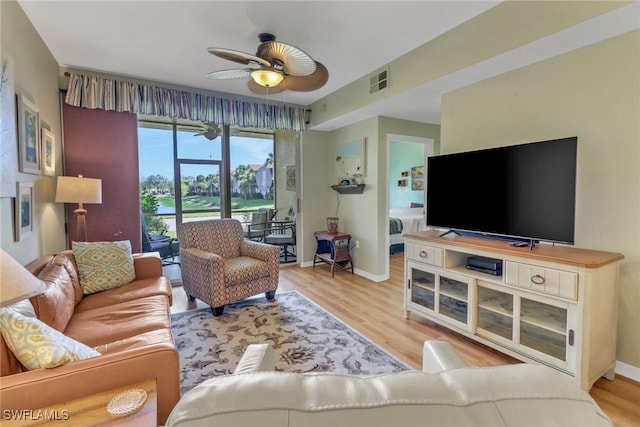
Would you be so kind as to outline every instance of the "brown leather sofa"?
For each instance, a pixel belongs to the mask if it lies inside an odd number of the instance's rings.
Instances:
[[[135,281],[120,287],[84,296],[79,283],[77,266],[72,251],[66,251],[59,254],[46,255],[25,267],[47,284],[46,292],[30,299],[39,319],[68,336],[97,350],[101,355],[93,358],[71,362],[55,368],[27,371],[9,350],[0,334],[0,409],[36,409],[152,379],[156,379],[157,391],[158,423],[162,425],[180,398],[179,357],[171,331],[170,306],[172,302],[171,283],[162,274],[162,262],[156,254],[134,254]]]

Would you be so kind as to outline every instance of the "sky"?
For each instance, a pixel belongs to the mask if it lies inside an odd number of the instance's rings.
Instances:
[[[173,177],[173,162],[172,131],[163,129],[155,129],[139,127],[138,132],[140,172],[141,178],[153,175],[161,175],[167,177]],[[271,139],[263,139],[231,136],[231,166],[234,170],[238,165],[255,164],[263,164],[270,153],[273,153],[273,143]],[[178,132],[178,154],[180,158],[190,158],[204,160],[210,159],[215,160],[221,160],[221,146],[220,137],[211,142],[202,136],[194,136],[194,132]],[[202,172],[207,175],[212,171],[204,172],[211,166],[189,166],[185,174]]]

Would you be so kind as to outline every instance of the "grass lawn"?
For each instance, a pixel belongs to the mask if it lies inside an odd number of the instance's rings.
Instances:
[[[183,198],[183,210],[198,211],[202,212],[192,212],[183,214],[183,219],[194,218],[220,218],[220,211],[211,211],[214,209],[219,209],[219,197],[193,196],[188,196]],[[260,208],[273,208],[275,203],[271,200],[259,199],[249,200],[245,200],[241,198],[232,198],[232,215],[235,217],[254,211]],[[164,221],[168,229],[166,233],[172,237],[176,237],[175,222],[175,214],[159,214]],[[167,208],[175,208],[175,198],[161,195],[156,197],[161,206],[160,212],[166,212]]]
[[[219,208],[220,204],[220,198],[217,196],[187,196],[182,199],[183,205],[183,210],[209,210]],[[238,197],[234,197],[232,200],[232,211],[252,211],[261,208],[273,208],[274,204],[272,200],[259,199],[247,200]],[[157,196],[157,200],[162,206],[171,208],[175,206],[175,200],[173,197],[165,196]]]

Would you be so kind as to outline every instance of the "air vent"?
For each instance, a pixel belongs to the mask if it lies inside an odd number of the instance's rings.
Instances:
[[[375,75],[370,79],[370,87],[369,91],[371,95],[372,94],[387,88],[389,83],[389,73],[387,69],[381,71]]]

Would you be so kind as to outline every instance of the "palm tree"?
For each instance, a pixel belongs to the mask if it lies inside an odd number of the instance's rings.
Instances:
[[[235,172],[235,176],[239,183],[239,188],[241,195],[245,200],[252,199],[253,194],[256,188],[256,178],[255,171],[247,165],[239,165]]]

